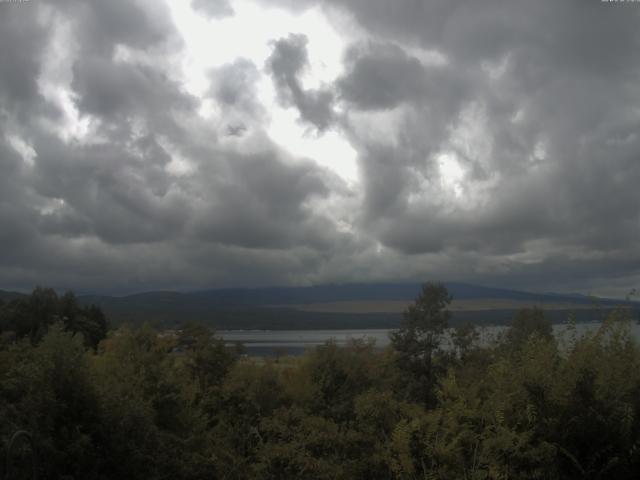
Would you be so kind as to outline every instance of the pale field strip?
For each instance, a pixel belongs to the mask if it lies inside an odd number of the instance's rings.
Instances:
[[[384,300],[380,301],[342,301],[318,303],[278,305],[269,305],[273,308],[286,308],[309,312],[328,313],[401,313],[413,302],[409,301]],[[530,308],[536,306],[548,310],[586,310],[596,308],[596,304],[561,302],[536,302],[520,300],[490,299],[467,299],[463,300],[454,300],[448,308],[452,311],[480,311],[503,310],[515,310],[523,308]]]

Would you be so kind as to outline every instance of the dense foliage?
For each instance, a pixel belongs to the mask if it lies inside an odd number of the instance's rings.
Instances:
[[[443,348],[449,294],[439,285],[427,284],[386,351],[359,340],[344,348],[330,342],[298,358],[254,359],[244,357],[199,325],[187,325],[180,333],[157,332],[149,327],[117,329],[97,343],[92,321],[102,326],[100,313],[84,308],[71,315],[65,308],[69,300],[38,288],[24,303],[1,306],[3,335],[0,350],[0,437],[5,444],[12,432],[23,428],[33,433],[39,450],[41,478],[110,479],[503,479],[559,479],[636,478],[640,468],[640,350],[622,313],[610,316],[599,328],[581,335],[569,324],[562,336],[554,338],[541,310],[521,311],[510,330],[487,345],[479,345],[477,333],[472,326],[459,327],[450,337],[451,348]]]
[[[81,306],[72,292],[68,292],[59,297],[53,289],[37,288],[27,297],[20,297],[4,303],[0,299],[0,331],[3,332],[4,340],[28,338],[33,345],[39,343],[51,325],[59,322],[68,332],[81,334],[85,345],[95,348],[101,340],[106,337],[108,327],[106,318],[101,309],[93,305],[89,306]]]

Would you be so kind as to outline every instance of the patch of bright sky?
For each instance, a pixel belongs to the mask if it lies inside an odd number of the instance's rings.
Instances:
[[[535,143],[533,154],[528,159],[533,162],[538,162],[546,160],[547,156],[547,143],[541,140]]]
[[[91,120],[89,116],[81,117],[74,103],[74,96],[70,85],[73,77],[72,66],[76,58],[78,46],[73,40],[72,24],[61,15],[55,15],[52,8],[43,5],[38,11],[43,18],[48,17],[46,21],[53,22],[53,33],[52,38],[43,57],[42,67],[37,81],[40,94],[48,101],[58,106],[63,113],[63,120],[59,122],[48,122],[45,126],[65,142],[76,140],[80,141],[85,139],[91,131]]]
[[[443,207],[454,209],[472,210],[478,208],[482,203],[486,196],[483,185],[473,181],[469,177],[468,166],[461,160],[456,151],[452,150],[443,150],[434,156],[433,160],[436,168],[439,182],[435,183],[425,176],[425,172],[418,169],[412,169],[412,175],[415,179],[415,188],[407,197],[408,204],[413,207],[430,204],[436,201]]]
[[[462,181],[463,182],[465,175],[465,171],[456,157],[455,153],[443,153],[438,156],[438,165],[440,173],[440,177],[443,188],[447,191],[452,193],[456,199],[460,199],[462,197],[464,189]]]
[[[35,159],[37,156],[37,154],[33,147],[22,139],[22,138],[16,135],[6,135],[6,139],[11,146],[22,158],[26,165],[33,168]]]
[[[508,260],[517,264],[535,264],[543,262],[548,255],[553,252],[554,248],[548,239],[534,239],[525,242],[522,251],[506,256]]]
[[[176,25],[185,41],[185,55],[183,61],[184,87],[191,93],[201,98],[211,86],[208,74],[212,69],[241,58],[250,59],[261,71],[272,50],[274,41],[292,34],[305,34],[308,39],[307,48],[309,64],[301,76],[302,85],[306,89],[317,88],[336,79],[343,72],[342,57],[346,43],[318,8],[309,9],[297,15],[283,9],[267,8],[246,0],[237,0],[232,3],[234,15],[217,19],[209,18],[192,9],[190,0],[167,0]],[[297,110],[279,106],[269,75],[263,71],[258,86],[258,98],[271,116],[270,124],[265,126],[268,135],[274,142],[294,156],[309,158],[332,170],[350,184],[358,182],[358,171],[355,151],[344,136],[332,129],[321,134],[310,133],[307,127],[299,123]],[[201,111],[202,116],[215,115],[215,107],[204,102]]]
[[[272,120],[268,130],[270,138],[295,156],[313,159],[319,164],[328,168],[338,174],[341,178],[349,183],[354,183],[358,182],[357,152],[338,131],[330,130],[318,134],[300,124],[298,120],[298,113],[293,109],[283,109],[277,108],[272,111]]]
[[[166,171],[176,177],[179,177],[193,173],[194,168],[191,162],[180,153],[179,149],[174,146],[165,136],[158,136],[156,140],[161,147],[171,156],[171,160],[165,167]]]
[[[466,208],[479,208],[488,201],[492,190],[497,187],[501,180],[499,169],[494,167],[493,143],[493,133],[488,126],[490,122],[487,115],[485,106],[479,102],[472,102],[462,110],[457,122],[450,129],[450,137],[443,150],[443,154],[438,157],[441,177],[444,186],[454,193],[454,197],[460,205]],[[468,173],[475,169],[483,172],[482,179]]]
[[[493,136],[488,127],[489,123],[489,119],[487,115],[485,106],[479,102],[471,102],[460,114],[458,121],[450,130],[450,137],[449,142],[456,151],[465,158],[475,162],[487,170],[491,170],[490,162],[492,157],[493,145]]]
[[[40,210],[41,215],[52,215],[61,210],[65,208],[66,204],[65,200],[61,198],[50,198],[45,200]]]
[[[524,120],[525,116],[525,112],[523,108],[519,108],[514,114],[511,118],[511,122],[515,124],[519,124],[520,123]]]
[[[446,55],[436,50],[426,50],[418,46],[411,45],[402,47],[406,53],[411,56],[418,59],[423,65],[429,67],[429,66],[440,67],[445,66],[449,64],[449,60]]]

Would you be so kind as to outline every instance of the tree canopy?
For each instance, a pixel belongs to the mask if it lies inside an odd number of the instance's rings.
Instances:
[[[4,325],[14,329],[0,341],[0,440],[4,448],[15,430],[29,430],[38,449],[40,478],[113,479],[367,479],[633,479],[640,469],[640,349],[627,322],[618,315],[581,334],[571,323],[554,335],[539,310],[518,312],[510,329],[495,341],[479,345],[473,326],[447,331],[449,294],[437,284],[426,284],[387,350],[360,340],[343,347],[329,341],[300,357],[244,358],[206,327],[188,324],[179,332],[159,332],[147,325],[136,329],[120,327],[95,344],[87,342],[82,318],[90,318],[90,309],[78,306],[71,295],[59,297],[48,290],[36,290],[34,297],[2,307]],[[20,454],[16,454],[16,473],[20,466]]]

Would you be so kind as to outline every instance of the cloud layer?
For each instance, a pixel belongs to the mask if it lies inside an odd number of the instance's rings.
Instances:
[[[336,26],[345,45],[340,72],[330,81],[314,81],[314,68],[322,64],[322,40],[304,31],[275,31],[263,64],[242,56],[204,72],[207,86],[199,92],[190,89],[185,60],[191,53],[174,21],[172,5],[147,1],[45,1],[0,5],[0,42],[4,45],[0,65],[0,286],[26,289],[37,283],[86,290],[128,291],[145,289],[390,280],[453,279],[545,290],[590,290],[619,293],[636,285],[640,273],[640,9],[632,3],[529,1],[441,2],[362,0],[302,1],[264,0],[256,7],[268,12],[281,8],[297,16],[310,8]],[[269,136],[278,111],[291,112],[305,134],[321,142],[331,134],[346,140],[357,153],[359,181],[350,183],[326,165],[294,154]],[[231,22],[243,12],[243,2],[192,1],[193,10],[213,22]]]

